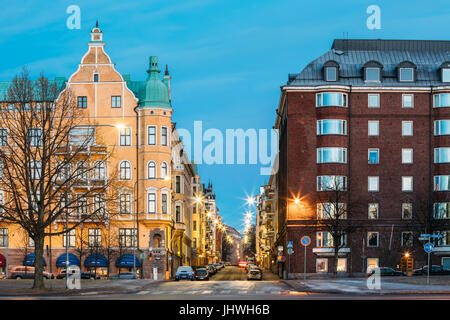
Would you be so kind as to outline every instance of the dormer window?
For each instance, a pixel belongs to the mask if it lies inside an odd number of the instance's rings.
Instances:
[[[450,82],[450,62],[444,62],[441,66],[441,81],[444,82]]]
[[[336,61],[332,60],[328,61],[324,64],[324,80],[327,81],[338,81],[339,73],[339,65]]]
[[[93,81],[96,82],[100,81],[99,80],[99,74],[98,73],[94,73],[93,77]]]
[[[380,69],[378,68],[366,68],[365,71],[365,81],[376,82],[380,82]]]
[[[363,66],[364,74],[364,81],[369,82],[381,82],[381,72],[383,67],[380,62],[375,61],[371,60],[373,61],[369,61]]]
[[[402,61],[397,67],[397,71],[398,81],[401,82],[414,82],[416,79],[416,65],[413,63],[409,61]]]

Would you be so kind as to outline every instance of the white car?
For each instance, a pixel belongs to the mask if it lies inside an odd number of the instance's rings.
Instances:
[[[250,280],[255,279],[259,280],[262,280],[262,273],[261,269],[257,268],[252,268],[248,270],[247,279]]]

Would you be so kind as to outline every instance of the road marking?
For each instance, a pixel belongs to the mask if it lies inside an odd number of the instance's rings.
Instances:
[[[212,290],[204,290],[206,291],[202,291],[201,294],[211,294],[212,292]]]
[[[151,291],[141,291],[136,294],[141,295],[147,294]]]
[[[89,295],[98,294],[98,292],[84,292],[79,294],[83,295]]]

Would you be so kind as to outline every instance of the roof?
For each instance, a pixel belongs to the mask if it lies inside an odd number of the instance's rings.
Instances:
[[[8,90],[12,82],[13,81],[1,81],[0,84],[0,101],[5,101],[7,100]],[[55,77],[55,79],[53,80],[49,80],[49,84],[51,85],[55,82],[60,93],[65,88],[66,78],[64,77]],[[31,82],[35,85],[36,81],[37,80],[35,80]]]
[[[371,39],[335,39],[331,49],[307,65],[300,73],[289,75],[288,86],[311,86],[335,84],[361,86],[429,86],[442,85],[439,71],[442,63],[450,61],[450,41],[416,40],[393,40]],[[380,83],[365,83],[363,77],[363,66],[369,61],[375,61],[381,63],[383,79]],[[408,61],[416,65],[416,81],[411,83],[399,82],[397,76],[397,68],[399,64]],[[330,60],[338,62],[339,68],[339,76],[338,81],[334,82],[323,81],[323,65]]]

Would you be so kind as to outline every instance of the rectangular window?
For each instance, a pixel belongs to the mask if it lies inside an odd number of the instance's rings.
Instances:
[[[94,73],[93,77],[93,81],[96,82],[100,81],[99,80],[99,74],[98,73]]]
[[[402,121],[402,136],[413,136],[413,121]]]
[[[111,107],[114,108],[121,108],[121,96],[112,96],[111,99]]]
[[[73,229],[68,232],[68,236],[67,234],[64,234],[62,235],[63,239],[63,247],[66,247],[67,239],[68,238],[69,247],[75,247],[76,245],[76,231],[77,230]]]
[[[405,192],[412,192],[413,190],[413,177],[411,176],[403,176],[402,179],[402,191]]]
[[[347,161],[347,150],[348,149],[344,148],[326,147],[328,148],[317,148],[317,163],[346,163]]]
[[[87,96],[78,96],[78,108],[83,108],[83,109],[87,108]]]
[[[372,177],[368,177],[368,191],[371,192],[378,192],[379,190],[379,177],[377,176],[370,176]]]
[[[413,108],[414,106],[414,96],[411,94],[403,94],[402,97],[402,107],[405,108]]]
[[[4,128],[0,128],[0,146],[6,146],[8,142],[8,130]]]
[[[370,247],[378,247],[379,245],[379,233],[377,232],[368,232],[367,235],[367,246]]]
[[[175,192],[177,193],[181,193],[181,178],[180,176],[176,176]]]
[[[157,213],[156,212],[156,194],[154,193],[148,193],[148,213],[153,214]]]
[[[435,120],[434,123],[434,134],[435,136],[444,135],[450,135],[450,120]]]
[[[432,233],[440,235],[443,237],[441,238],[440,238],[436,241],[436,245],[439,246],[449,246],[450,244],[450,231],[438,231]]]
[[[413,245],[413,232],[407,231],[409,232],[402,232],[401,237],[401,245],[404,247],[412,247]]]
[[[317,135],[347,135],[346,120],[328,119],[325,119],[321,120],[317,120]]]
[[[346,191],[347,183],[347,177],[345,176],[318,176],[317,179],[317,191],[334,191],[338,190],[342,191]]]
[[[193,231],[196,231],[197,229],[197,221],[193,221]]]
[[[197,206],[194,202],[192,209],[193,207],[193,212],[194,214],[197,213]]]
[[[377,120],[369,120],[368,123],[368,135],[371,136],[378,136],[379,134],[379,121]]]
[[[403,82],[413,82],[414,80],[414,69],[412,68],[400,68],[400,81]]]
[[[124,193],[119,195],[119,208],[120,214],[124,214],[126,215],[131,214],[131,194],[127,193]]]
[[[379,267],[378,260],[378,258],[367,258],[367,271],[368,273],[372,270]]]
[[[331,233],[321,231],[323,232],[317,232],[316,235],[316,246],[319,247],[329,247],[333,246],[333,239]]]
[[[163,146],[167,146],[168,144],[168,132],[166,127],[162,127],[161,130],[161,145]]]
[[[126,247],[128,248],[133,247],[137,240],[137,230],[132,228],[120,228],[119,231],[119,246],[122,247]]]
[[[437,219],[449,219],[450,217],[450,202],[441,202],[439,203],[434,203],[434,218]]]
[[[0,228],[0,247],[7,247],[8,245],[8,229],[6,228]]]
[[[82,215],[90,214],[89,213],[89,205],[88,198],[84,196],[80,195],[77,200],[77,204],[76,211],[77,209],[77,214]]]
[[[380,95],[378,94],[369,94],[368,97],[368,107],[371,108],[379,108],[380,106]]]
[[[450,147],[444,147],[440,148],[435,148],[434,151],[434,163],[450,163]]]
[[[368,219],[372,220],[374,219],[378,219],[379,213],[379,204],[377,203],[370,203],[368,206]]]
[[[71,128],[70,133],[69,140],[71,145],[83,146],[84,147],[95,144],[95,128],[85,127],[76,127],[72,129]]]
[[[438,94],[434,95],[434,106],[435,108],[444,107],[450,107],[450,94],[448,93],[444,93],[442,94]]]
[[[337,79],[337,68],[335,67],[327,67],[326,70],[326,81],[336,81]]]
[[[316,272],[319,273],[327,273],[328,271],[328,259],[326,258],[317,258],[316,261]]]
[[[379,149],[368,149],[368,163],[371,164],[378,164],[379,162]]]
[[[338,272],[346,272],[347,270],[347,258],[338,258],[337,269]]]
[[[325,107],[332,106],[343,107],[347,107],[347,95],[342,93],[330,92],[325,92],[323,93],[318,93],[316,96],[316,107]]]
[[[347,208],[345,203],[318,203],[317,206],[317,219],[335,219],[337,218],[342,219],[346,219]]]
[[[450,191],[450,176],[448,175],[441,175],[437,176],[434,176],[434,191]]]
[[[412,219],[412,203],[402,203],[402,219]]]
[[[105,213],[106,207],[106,203],[105,194],[99,193],[97,194],[95,194],[93,200],[93,205],[94,213],[100,215]]]
[[[32,129],[28,129],[28,135],[31,147],[40,147],[42,144],[42,129],[40,128],[30,128]]]
[[[102,234],[101,229],[97,228],[91,228],[89,229],[88,230],[88,243],[89,247],[101,247],[102,245]]]
[[[181,208],[182,207],[178,205],[174,208],[176,209],[175,212],[176,213],[175,217],[176,219],[174,220],[178,223],[181,223],[182,221]]]
[[[441,69],[442,75],[442,82],[450,82],[450,68],[443,68]]]
[[[126,127],[120,129],[120,146],[130,146],[131,144],[131,128]]]
[[[156,127],[154,126],[148,126],[148,144],[151,145],[156,145]]]
[[[167,207],[168,209],[167,204],[167,198],[168,198],[167,194],[163,193],[164,194],[161,194],[162,209],[162,213],[165,214],[169,213],[168,212]]]
[[[413,162],[413,149],[405,148],[403,148],[402,151],[402,164],[412,164]]]

